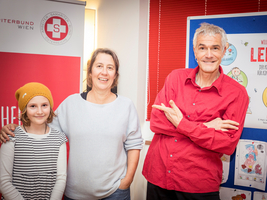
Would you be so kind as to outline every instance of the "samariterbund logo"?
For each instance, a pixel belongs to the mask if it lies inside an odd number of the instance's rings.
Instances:
[[[50,43],[56,45],[60,45],[66,43],[70,38],[72,34],[72,26],[71,22],[67,16],[62,13],[58,12],[51,12],[46,15],[45,15],[41,21],[41,33],[45,40]]]

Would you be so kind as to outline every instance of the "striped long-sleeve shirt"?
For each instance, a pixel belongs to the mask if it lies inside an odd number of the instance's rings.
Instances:
[[[24,199],[50,199],[52,191],[55,185],[57,179],[58,157],[61,145],[67,141],[65,134],[59,132],[52,128],[49,133],[41,137],[42,138],[31,137],[32,134],[26,133],[21,127],[17,127],[15,131],[15,138],[10,137],[14,144],[14,156],[13,163],[12,180],[12,184]],[[7,191],[2,191],[4,197]],[[2,185],[0,186],[6,187]]]

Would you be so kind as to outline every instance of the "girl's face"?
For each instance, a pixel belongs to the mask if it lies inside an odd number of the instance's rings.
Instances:
[[[46,97],[42,96],[35,96],[28,102],[27,107],[27,115],[30,121],[31,121],[31,125],[41,125],[45,123],[46,123],[48,116],[49,118],[50,110],[50,105],[49,101]]]
[[[103,53],[99,53],[97,56],[95,61],[92,67],[92,73],[90,74],[92,77],[92,86],[94,89],[103,90],[108,90],[110,91],[115,78],[116,78],[116,69],[114,61],[111,55]]]

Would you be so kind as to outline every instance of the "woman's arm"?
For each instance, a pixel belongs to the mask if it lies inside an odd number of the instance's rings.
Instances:
[[[8,124],[4,126],[3,126],[0,132],[0,143],[4,143],[2,142],[6,143],[4,142],[9,141],[9,137],[6,135],[10,135],[14,137],[15,136],[13,132],[18,125],[16,124]]]
[[[58,159],[57,164],[57,177],[55,185],[52,191],[50,200],[57,200],[62,199],[63,194],[65,189],[66,184],[67,170],[67,156],[66,143],[63,143],[60,148],[59,151]]]
[[[127,170],[126,175],[121,181],[121,183],[119,187],[121,189],[125,189],[129,188],[133,180],[137,167],[139,161],[140,149],[133,149],[126,152],[128,153],[127,158]]]
[[[23,200],[23,198],[22,196],[17,189],[13,186],[12,181],[13,162],[14,160],[14,144],[13,140],[1,145],[0,152],[0,186],[3,197],[4,195],[5,200]]]

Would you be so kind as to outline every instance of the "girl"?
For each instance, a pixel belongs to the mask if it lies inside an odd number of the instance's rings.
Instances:
[[[47,123],[51,123],[55,115],[52,109],[53,107],[53,99],[50,90],[42,84],[34,82],[31,82],[18,89],[15,94],[21,114],[20,119],[22,126],[18,126],[14,131],[15,135],[14,137],[10,137],[10,141],[2,145],[0,152],[0,186],[3,197],[1,198],[6,200],[41,199],[53,199],[57,200],[61,199],[65,188],[66,180],[66,142],[67,140],[65,134],[48,127]]]

